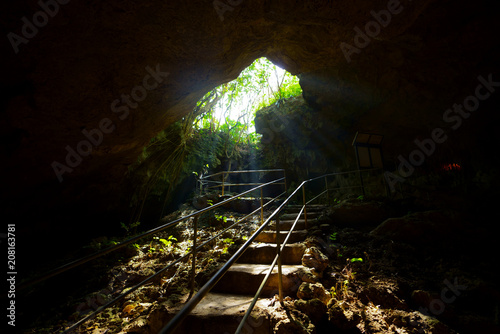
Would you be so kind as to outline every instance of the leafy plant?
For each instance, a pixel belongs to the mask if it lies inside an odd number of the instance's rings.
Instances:
[[[167,248],[171,247],[173,244],[175,247],[175,242],[179,241],[174,237],[171,235],[166,239],[158,238],[159,243],[160,242]]]
[[[352,264],[358,262],[363,262],[363,259],[361,258],[350,258],[346,259],[346,265],[341,272],[341,273],[347,280],[352,281],[355,279],[356,272],[354,270],[351,265]]]
[[[357,261],[352,261],[349,259],[347,259],[346,262],[347,262],[346,266],[342,269],[341,274],[348,280],[354,280],[355,278],[356,272],[354,272],[352,266],[351,268],[351,263],[355,262]]]
[[[348,297],[348,292],[349,280],[346,279],[341,282],[336,281],[338,282],[330,289],[331,296],[332,295],[335,299],[340,300],[344,299]]]
[[[223,240],[224,245],[225,243],[223,250],[222,249],[222,254],[227,254],[228,252],[229,247],[234,244],[234,243],[233,239],[229,238],[227,238]]]
[[[349,280],[344,280],[342,286],[343,286],[342,291],[343,289],[344,296],[347,296],[348,290]]]
[[[338,233],[337,232],[333,232],[330,236],[331,237],[329,237],[332,242],[333,242],[337,241],[337,237]]]
[[[215,218],[220,221],[221,220],[225,223],[227,222],[228,218],[228,217],[223,215],[219,215],[215,214]]]
[[[136,221],[136,222],[128,224],[128,225],[122,222],[120,222],[120,226],[125,230],[127,236],[135,234],[137,231],[137,229],[141,223],[138,221]]]
[[[173,247],[175,247],[177,240],[174,236],[170,236],[166,239],[157,237],[153,237],[149,245],[148,251],[150,258],[156,251],[160,252],[163,252],[167,250],[173,245]]]
[[[332,286],[330,290],[331,295],[335,298],[338,299],[338,295],[336,286]]]

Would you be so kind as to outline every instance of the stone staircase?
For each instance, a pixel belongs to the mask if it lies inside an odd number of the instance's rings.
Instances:
[[[274,221],[269,224],[268,230],[262,232],[255,241],[230,269],[226,273],[212,290],[198,305],[183,322],[175,333],[234,333],[266,274],[276,255],[276,222]],[[302,214],[282,254],[282,275],[284,296],[296,297],[296,292],[302,281],[300,277],[304,269],[302,265],[302,258],[305,248],[303,242],[307,235],[305,220]],[[264,333],[272,333],[271,323],[266,313],[261,311],[268,306],[271,298],[278,294],[278,272],[276,265],[255,306],[251,317],[245,326],[251,326],[251,334]],[[285,213],[280,215],[280,242],[282,243],[300,210],[301,206],[288,206]],[[308,224],[314,223],[324,206],[308,206],[307,211]],[[248,328],[242,333],[250,333]]]

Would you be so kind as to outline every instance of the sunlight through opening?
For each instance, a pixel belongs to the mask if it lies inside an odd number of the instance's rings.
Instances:
[[[243,132],[244,137],[250,137],[249,139],[255,141],[260,139],[260,135],[256,134],[254,123],[255,112],[262,108],[272,104],[279,100],[302,94],[298,78],[285,70],[275,65],[266,58],[262,57],[255,60],[251,65],[241,72],[238,78],[230,82],[221,85],[205,95],[203,99],[199,101],[197,107],[204,110],[198,117],[195,125],[199,128],[210,128],[214,130],[220,129],[226,125],[233,131]]]

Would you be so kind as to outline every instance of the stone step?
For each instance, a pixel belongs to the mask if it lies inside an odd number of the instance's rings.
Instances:
[[[257,244],[252,244],[238,260],[238,263],[263,264],[271,264],[273,261],[277,253],[276,244],[270,243],[255,243]],[[305,246],[300,243],[287,243],[284,248],[282,254],[282,264],[288,264],[286,265],[297,264],[302,264],[302,256],[305,250]]]
[[[253,296],[238,295],[209,292],[204,298],[181,324],[174,333],[176,334],[191,333],[209,334],[218,333],[234,333],[253,298]],[[272,332],[271,324],[267,315],[263,312],[269,304],[269,300],[263,299],[259,299],[254,307],[250,318],[244,328],[248,327],[252,329],[252,334],[267,334]],[[183,305],[181,304],[173,310],[173,314],[179,311]],[[243,333],[247,332],[243,329]]]
[[[213,292],[224,293],[230,293],[246,295],[255,295],[269,269],[269,265],[261,264],[244,264],[238,263],[233,265],[219,281],[212,290]],[[282,265],[282,272],[283,290],[285,296],[295,297],[299,286],[302,282],[299,275],[301,271],[304,271],[304,267],[300,265]],[[278,293],[278,268],[276,265],[271,275],[261,294],[260,298],[270,298]]]
[[[280,221],[279,228],[280,226],[280,231],[289,231],[293,225],[294,221],[295,220],[286,220],[284,221]],[[295,227],[294,231],[303,230],[307,229],[306,228],[304,219],[299,219]],[[273,231],[275,231],[276,227],[276,222],[272,221],[269,225],[268,230]],[[310,224],[314,221],[312,219],[308,219],[308,224]]]
[[[276,243],[276,232],[274,231],[264,231],[259,234],[255,240],[256,242],[275,243]],[[306,239],[307,235],[307,231],[305,230],[295,230],[297,231],[293,231],[290,237],[288,242],[290,243],[294,243],[298,242],[303,241]],[[282,242],[288,233],[288,231],[280,231],[280,239]]]

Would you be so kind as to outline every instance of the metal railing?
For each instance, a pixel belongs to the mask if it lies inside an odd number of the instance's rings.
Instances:
[[[231,186],[239,187],[242,186],[253,186],[261,184],[260,182],[232,183],[228,178],[232,175],[251,174],[260,173],[281,173],[284,180],[282,183],[278,183],[275,185],[284,185],[285,192],[287,188],[286,181],[286,171],[283,169],[264,169],[262,170],[250,170],[228,171],[222,171],[211,175],[201,176],[198,180],[200,195],[205,191],[212,189],[220,189],[222,195],[225,195],[226,186],[229,190]]]
[[[113,252],[144,238],[171,228],[188,219],[193,218],[193,227],[192,250],[134,286],[126,289],[126,291],[100,307],[65,330],[61,333],[70,333],[84,323],[92,319],[106,309],[116,304],[130,294],[161,275],[175,265],[190,256],[192,261],[190,286],[191,292],[191,297],[194,293],[195,281],[196,259],[197,251],[201,249],[210,242],[224,234],[228,230],[244,222],[253,215],[260,211],[261,223],[263,219],[264,208],[283,196],[287,192],[284,192],[264,203],[263,188],[286,183],[284,177],[266,183],[262,183],[255,187],[238,194],[232,197],[190,214],[130,238],[118,244],[80,259],[74,261],[59,267],[45,274],[38,278],[23,284],[18,289],[22,290],[72,269]],[[218,233],[206,241],[199,245],[197,243],[198,217],[202,214],[227,204],[237,199],[241,196],[260,190],[260,206],[228,227]]]
[[[305,227],[308,228],[307,213],[307,205],[308,205],[317,200],[322,196],[326,195],[328,205],[330,202],[329,192],[332,190],[343,189],[350,189],[361,188],[363,195],[365,194],[365,186],[361,174],[362,172],[377,171],[382,169],[372,169],[368,170],[358,170],[354,171],[333,173],[327,174],[304,181],[299,185],[269,217],[268,221],[276,217],[276,245],[277,253],[271,265],[258,290],[243,317],[235,333],[236,334],[240,334],[246,323],[254,307],[273,271],[275,266],[278,265],[278,284],[279,302],[283,306],[283,289],[281,263],[281,255],[285,248],[291,235],[295,229],[300,217],[304,212]],[[285,237],[282,244],[280,244],[279,214],[282,210],[300,190],[302,187],[302,196],[303,204],[292,225]],[[328,185],[328,177],[346,174],[350,174],[351,173],[359,173],[360,179],[360,186],[340,187],[330,189]],[[325,184],[325,190],[315,196],[306,202],[306,192],[305,188],[307,184],[324,178]]]
[[[244,326],[273,271],[276,265],[278,266],[278,285],[279,301],[283,306],[283,297],[282,262],[281,255],[286,246],[289,239],[297,224],[302,213],[304,214],[304,221],[306,230],[308,226],[307,213],[307,205],[318,199],[322,196],[326,195],[329,203],[329,191],[340,188],[329,189],[328,184],[328,177],[333,176],[351,173],[361,173],[362,171],[357,170],[355,171],[327,174],[304,181],[300,184],[266,220],[254,233],[222,267],[209,280],[184,306],[176,315],[159,333],[162,334],[173,333],[180,324],[201,301],[248,248],[252,244],[259,234],[265,230],[273,219],[276,221],[276,249],[277,253],[269,269],[235,333],[240,333]],[[280,240],[280,221],[279,216],[281,212],[298,193],[302,188],[302,206],[285,238],[282,244]],[[325,179],[325,190],[306,202],[306,192],[305,185],[320,179]],[[364,194],[364,186],[362,182],[360,186],[342,187],[351,189],[356,188],[361,188]]]
[[[277,200],[286,194],[286,178],[284,170],[257,170],[253,171],[223,172],[217,174],[231,173],[282,172],[284,177],[268,182],[259,184],[251,189],[242,192],[227,199],[200,210],[130,238],[118,244],[80,259],[74,261],[57,268],[36,279],[21,285],[18,290],[22,290],[84,264],[127,246],[139,240],[173,227],[185,220],[192,218],[193,226],[192,250],[132,287],[127,287],[125,291],[107,303],[66,329],[61,333],[70,333],[84,323],[92,319],[106,309],[113,306],[130,294],[161,275],[178,263],[191,256],[190,299],[181,310],[167,325],[160,333],[171,333],[180,323],[196,306],[245,251],[257,237],[270,223],[274,218],[276,222],[276,230],[277,254],[248,311],[242,323],[246,320],[261,293],[275,266],[278,265],[278,277],[280,302],[283,303],[283,293],[281,263],[281,254],[302,213],[304,214],[306,229],[308,225],[307,216],[307,205],[325,195],[329,201],[329,193],[332,189],[328,185],[328,177],[349,173],[359,173],[360,171],[327,174],[303,181],[264,222],[264,208]],[[196,263],[197,251],[222,235],[228,230],[244,222],[260,210],[261,225],[236,252],[198,292],[194,295],[195,285]],[[227,204],[245,195],[260,190],[260,206],[248,214],[206,241],[198,245],[197,241],[198,229],[198,218],[202,214]],[[283,209],[298,193],[302,188],[302,207],[290,230],[281,244],[280,237],[279,215]],[[325,190],[310,200],[306,201],[305,185],[323,178],[325,182]],[[264,203],[263,189],[267,186],[285,185],[285,191]],[[341,188],[354,188],[365,187],[361,186],[345,187]]]
[[[324,179],[325,186],[325,190],[324,190],[309,201],[312,201],[326,194],[327,204],[331,203],[330,193],[334,191],[360,189],[363,196],[366,194],[366,188],[372,187],[374,185],[367,185],[362,176],[363,173],[368,173],[380,171],[382,180],[386,180],[383,177],[383,170],[380,168],[375,168],[371,169],[366,169],[331,173],[316,177],[309,180],[310,182],[318,180]],[[329,187],[329,178],[339,176],[348,175],[350,174],[358,174],[359,181],[359,185],[352,185],[333,187]],[[345,183],[350,183],[350,180],[346,180]],[[386,188],[384,184],[383,188],[386,193]],[[380,185],[375,185],[376,187],[380,187]]]

